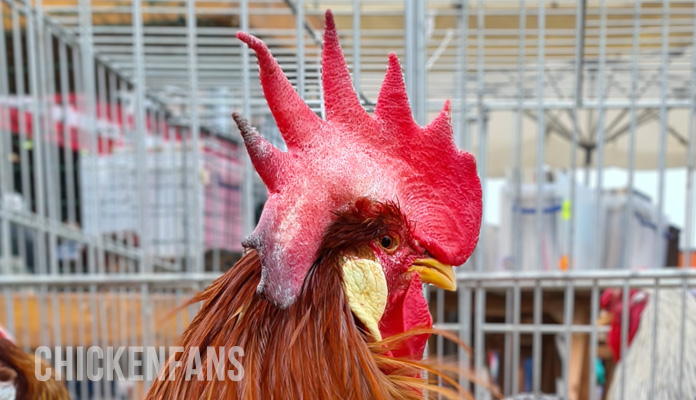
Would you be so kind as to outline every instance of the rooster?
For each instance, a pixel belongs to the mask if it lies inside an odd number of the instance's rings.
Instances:
[[[600,324],[610,324],[607,341],[617,364],[612,382],[607,392],[607,400],[628,399],[632,400],[653,399],[669,400],[696,399],[696,340],[693,339],[696,334],[696,301],[689,293],[678,289],[660,289],[656,297],[654,291],[641,291],[634,289],[629,291],[627,346],[625,354],[621,353],[621,325],[623,310],[622,291],[618,289],[608,289],[601,294],[600,305],[603,311],[600,317]],[[682,324],[686,324],[684,345],[682,354],[683,366],[680,366],[680,345]],[[650,393],[651,377],[653,370],[655,374],[654,393]],[[653,338],[657,334],[655,359],[652,358]],[[686,318],[682,320],[682,301],[686,301]],[[657,317],[657,331],[652,330]],[[622,398],[622,379],[625,379]]]
[[[240,115],[233,114],[254,167],[268,188],[269,196],[256,229],[243,243],[246,253],[236,265],[192,300],[203,306],[181,338],[182,353],[172,355],[148,393],[147,399],[415,399],[438,393],[454,398],[465,394],[442,365],[440,369],[421,360],[428,337],[432,332],[432,319],[421,288],[423,283],[454,291],[456,282],[452,266],[464,263],[476,247],[481,223],[482,193],[473,156],[457,149],[453,141],[449,101],[431,124],[422,128],[413,121],[398,58],[392,53],[373,116],[366,113],[356,96],[339,42],[331,11],[327,11],[322,57],[322,75],[326,121],[318,117],[298,95],[263,42],[244,32],[236,36],[256,52],[264,95],[289,150],[284,153],[270,144]],[[184,368],[169,368],[194,362],[190,350],[212,348],[242,347],[244,354],[236,365],[226,360],[226,371],[242,367],[244,378],[186,379]],[[452,389],[430,385],[420,377],[423,371],[442,376]],[[202,354],[200,375],[206,376],[206,354]]]
[[[42,375],[46,376],[50,367],[41,359],[25,353],[15,344],[11,335],[0,326],[0,400],[69,400],[69,394],[64,385],[52,376],[47,380],[39,380],[36,375],[39,370]]]

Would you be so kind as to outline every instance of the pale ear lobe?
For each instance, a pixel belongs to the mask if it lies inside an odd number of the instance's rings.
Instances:
[[[646,293],[642,291],[640,291],[633,295],[633,296],[631,300],[632,303],[635,304],[641,303],[646,301],[647,299],[648,298]]]

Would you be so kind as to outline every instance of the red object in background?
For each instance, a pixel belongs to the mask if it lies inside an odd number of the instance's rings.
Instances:
[[[82,96],[73,93],[67,96],[67,104],[64,108],[62,96],[56,95],[53,103],[49,105],[45,118],[49,118],[54,125],[50,132],[43,132],[43,140],[57,143],[61,147],[70,146],[74,151],[85,150],[89,151],[93,138],[91,134],[80,129],[85,126],[87,117],[82,107],[83,101]],[[124,110],[124,105],[96,102],[96,128],[99,136],[96,144],[99,154],[109,154],[120,144],[125,136],[126,129],[134,129],[134,116]],[[10,108],[0,106],[0,130],[10,130],[12,134],[19,135],[22,129],[28,140],[33,138],[33,129],[35,123],[43,124],[28,110],[30,102],[21,98],[15,97],[10,99]],[[146,119],[146,134],[153,134],[154,120],[148,115]],[[168,132],[170,127],[165,120],[160,127],[160,131]],[[178,127],[176,137],[180,138]],[[8,119],[4,118],[8,114]]]

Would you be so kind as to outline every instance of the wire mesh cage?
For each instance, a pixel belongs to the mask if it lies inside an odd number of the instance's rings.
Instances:
[[[416,0],[412,1],[194,0],[0,0],[0,322],[28,353],[40,346],[173,345],[196,311],[194,305],[168,319],[161,319],[232,266],[242,253],[241,240],[254,229],[265,199],[265,189],[252,169],[229,113],[242,111],[277,148],[286,149],[262,95],[254,54],[234,37],[239,29],[264,39],[300,95],[316,113],[323,115],[320,57],[324,10],[332,8],[355,88],[365,109],[372,113],[390,51],[400,56],[415,120],[421,124],[431,121],[447,99],[451,99],[456,145],[475,154],[484,189],[484,223],[475,255],[456,273],[460,289],[455,294],[426,288],[436,328],[453,332],[474,349],[471,355],[440,337],[431,337],[426,356],[455,361],[482,374],[507,397],[527,392],[577,399],[632,397],[631,364],[614,362],[609,343],[613,328],[596,325],[605,288],[620,288],[619,303],[628,310],[638,287],[652,299],[649,322],[641,323],[650,360],[642,395],[657,399],[662,392],[688,399],[690,386],[663,387],[662,372],[687,379],[692,321],[693,248],[693,166],[696,129],[696,7],[693,1],[516,1]],[[104,379],[67,382],[73,398],[141,398],[150,382],[115,382]],[[617,345],[624,355],[630,351],[629,316],[623,312]],[[662,342],[675,342],[672,369],[657,368]],[[677,311],[676,325],[658,321],[662,304]],[[476,386],[476,399],[490,398],[491,392]]]

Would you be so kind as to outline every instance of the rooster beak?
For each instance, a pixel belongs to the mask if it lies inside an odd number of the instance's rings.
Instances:
[[[433,258],[426,258],[422,259],[416,259],[408,271],[419,274],[421,281],[449,291],[455,291],[457,286],[454,271],[451,265],[444,264]]]
[[[612,324],[613,318],[612,314],[605,310],[602,310],[596,322],[596,325],[600,326],[604,326]]]

